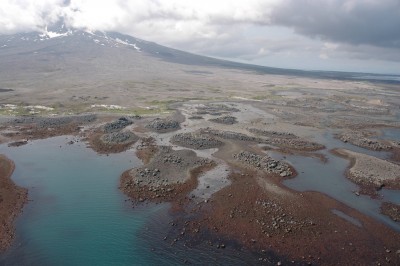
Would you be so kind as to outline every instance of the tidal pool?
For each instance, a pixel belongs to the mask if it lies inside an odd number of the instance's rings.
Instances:
[[[400,128],[385,128],[383,129],[382,130],[382,136],[381,134],[380,138],[388,140],[391,140],[400,141]]]
[[[181,243],[171,246],[171,239],[164,242],[163,238],[169,233],[171,217],[168,204],[155,205],[149,204],[133,208],[131,204],[118,188],[120,174],[124,171],[141,164],[132,151],[107,156],[96,154],[81,141],[71,145],[67,144],[73,137],[62,136],[43,140],[34,141],[19,147],[9,147],[0,144],[0,153],[6,155],[16,163],[16,169],[12,178],[18,185],[28,188],[30,201],[16,221],[16,238],[11,248],[0,256],[0,265],[180,265],[186,260],[193,263],[236,265],[253,260],[252,254],[237,252],[227,249],[223,251],[200,244],[193,248],[186,247]]]
[[[314,140],[326,146],[327,148],[318,152],[326,157],[327,162],[323,162],[317,158],[309,157],[298,155],[284,155],[280,153],[268,151],[268,154],[277,159],[283,159],[289,162],[297,170],[298,174],[295,178],[283,181],[284,185],[295,190],[302,191],[316,191],[327,195],[389,226],[395,230],[400,232],[400,224],[393,221],[387,216],[380,214],[380,206],[383,201],[388,201],[396,203],[400,201],[400,191],[382,189],[379,193],[383,199],[373,199],[368,196],[361,195],[357,196],[354,192],[359,190],[358,186],[345,177],[345,173],[351,162],[345,159],[334,155],[329,150],[336,148],[343,148],[358,152],[364,153],[384,159],[389,157],[391,153],[385,152],[380,152],[367,150],[341,141],[334,138],[332,132],[328,132],[323,134],[316,134]]]

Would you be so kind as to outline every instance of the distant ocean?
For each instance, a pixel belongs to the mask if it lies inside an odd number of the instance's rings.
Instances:
[[[393,81],[400,82],[400,76],[398,75],[377,75],[369,74],[367,75],[353,76],[354,79],[363,79],[367,80],[382,81]]]

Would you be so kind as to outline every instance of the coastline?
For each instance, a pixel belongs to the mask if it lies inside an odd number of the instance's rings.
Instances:
[[[150,194],[138,201],[138,197],[143,197],[142,193],[128,192],[121,188],[123,192],[131,198],[135,204],[141,204],[146,201],[159,203],[168,202],[175,206],[179,206],[179,214],[172,224],[179,227],[173,230],[181,233],[175,236],[174,241],[185,240],[189,242],[208,242],[210,246],[217,248],[225,248],[232,241],[237,243],[241,247],[256,253],[262,261],[271,261],[270,255],[287,263],[336,265],[341,264],[361,264],[374,262],[383,264],[389,261],[399,263],[400,259],[397,255],[400,235],[391,229],[367,216],[319,192],[297,192],[286,187],[281,183],[282,179],[276,176],[232,165],[236,169],[229,177],[232,183],[214,194],[209,200],[201,201],[188,197],[188,182],[174,187],[175,193],[173,197],[166,196],[156,197]],[[333,210],[343,213],[345,217],[353,218],[361,224],[354,224],[349,220],[334,213]],[[192,176],[190,180],[191,188],[195,187],[198,178]],[[121,184],[127,176],[126,171],[121,178]],[[177,211],[176,207],[172,207],[171,211]]]
[[[335,155],[348,160],[350,164],[346,171],[346,177],[361,187],[361,193],[372,196],[376,196],[376,192],[384,187],[388,189],[400,189],[400,175],[398,174],[400,171],[400,165],[368,155],[359,153],[344,149],[335,149],[330,152]]]
[[[0,155],[0,190],[1,194],[0,203],[0,217],[1,221],[0,228],[0,251],[5,251],[12,244],[15,234],[14,221],[18,214],[22,211],[23,207],[27,201],[28,191],[26,188],[23,188],[16,185],[14,183],[11,179],[12,174],[15,168],[15,163],[3,155]]]
[[[399,257],[387,253],[386,249],[396,251],[400,238],[399,234],[382,224],[319,192],[296,192],[285,187],[280,181],[264,175],[260,177],[266,184],[267,189],[263,189],[254,178],[254,173],[231,175],[232,185],[216,193],[211,200],[211,211],[204,212],[201,223],[209,230],[226,237],[239,240],[241,244],[250,249],[260,252],[272,250],[282,256],[287,257],[291,260],[314,264],[332,265],[367,264],[372,262],[383,263],[387,258],[393,261],[399,261]],[[332,210],[338,210],[350,217],[356,218],[363,226],[357,226],[333,213]]]
[[[184,240],[190,243],[206,243],[215,248],[224,248],[234,242],[241,247],[256,253],[264,263],[277,258],[284,263],[336,265],[341,264],[367,264],[372,262],[384,264],[390,262],[400,263],[398,246],[400,235],[385,225],[319,192],[299,192],[288,188],[281,183],[285,178],[276,173],[268,173],[255,166],[250,166],[234,160],[228,156],[229,152],[220,150],[214,155],[226,161],[232,170],[228,177],[231,183],[214,194],[208,200],[200,200],[195,197],[189,197],[189,192],[196,187],[198,175],[191,177],[188,182],[173,185],[173,195],[156,192],[151,187],[145,186],[135,190],[129,185],[127,190],[128,179],[132,178],[127,170],[121,177],[120,189],[131,198],[134,205],[149,202],[168,202],[172,204],[171,210],[179,214],[173,224],[176,232],[180,232],[175,236],[174,241]],[[150,153],[146,158],[146,164],[152,161],[156,153]],[[147,148],[157,150],[157,146],[152,145]],[[295,177],[296,173],[290,164],[294,174],[290,178]],[[140,151],[145,152],[146,148]]]
[[[169,202],[177,220],[173,222],[174,231],[179,232],[174,239],[191,239],[210,243],[216,248],[223,248],[233,242],[259,255],[261,260],[266,262],[270,260],[267,255],[273,253],[285,263],[293,262],[300,264],[354,264],[400,262],[400,258],[397,243],[400,243],[400,234],[387,226],[319,192],[299,192],[288,188],[282,184],[283,180],[296,177],[297,172],[290,163],[283,160],[273,160],[268,154],[269,149],[287,153],[295,152],[299,154],[325,160],[321,154],[306,149],[298,151],[296,143],[283,149],[278,147],[267,148],[259,146],[269,139],[249,135],[241,125],[217,125],[218,130],[209,129],[208,119],[198,125],[193,122],[182,122],[181,128],[167,120],[148,117],[140,121],[135,121],[135,128],[130,126],[118,128],[118,132],[132,131],[138,135],[137,143],[120,143],[110,145],[103,149],[100,137],[104,132],[104,123],[111,120],[100,119],[94,123],[88,124],[82,123],[83,128],[79,128],[76,124],[65,126],[65,130],[74,128],[73,135],[81,137],[86,143],[88,147],[100,154],[121,151],[133,146],[139,159],[143,161],[144,165],[124,172],[121,176],[119,189],[132,200],[133,206],[140,204]],[[227,164],[226,176],[230,183],[216,192],[209,199],[190,194],[199,184],[198,176],[218,166],[221,161]],[[187,130],[191,133],[192,128],[196,134],[180,136],[179,142],[172,145],[170,140],[173,136]],[[155,127],[167,128],[169,133],[158,133],[144,127],[148,122]],[[224,143],[214,149],[202,151],[200,147],[208,147],[214,139]],[[305,133],[300,132],[307,141],[301,142],[302,146],[313,145]],[[61,130],[51,131],[61,135],[71,132]],[[350,219],[356,219],[362,226],[352,223]],[[350,158],[352,168],[356,160]],[[334,210],[340,212],[343,216],[335,214]],[[282,142],[273,140],[273,144]],[[140,186],[135,183],[140,180]],[[265,126],[260,123],[258,127]],[[184,147],[189,144],[191,148]]]

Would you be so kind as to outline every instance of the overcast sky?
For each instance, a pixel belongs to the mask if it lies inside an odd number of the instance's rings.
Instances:
[[[63,17],[69,26],[94,30],[117,31],[160,44],[194,53],[249,63],[283,68],[335,70],[400,74],[400,0],[0,0],[0,34],[10,34],[23,31],[39,30]]]

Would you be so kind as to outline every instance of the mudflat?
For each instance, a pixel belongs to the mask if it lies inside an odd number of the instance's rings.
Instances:
[[[19,187],[11,180],[11,176],[14,170],[14,163],[5,156],[0,154],[0,250],[3,251],[10,246],[14,237],[14,230],[13,221],[16,216],[20,213],[23,207],[27,200],[27,189]]]
[[[0,124],[1,142],[13,146],[23,145],[35,140],[60,135],[73,135],[100,154],[117,153],[131,148],[143,162],[142,166],[126,170],[122,175],[119,184],[121,191],[130,197],[134,206],[152,203],[170,202],[174,213],[173,230],[177,234],[173,239],[159,236],[174,245],[179,240],[194,248],[199,241],[209,243],[210,248],[224,249],[228,246],[244,248],[258,255],[260,263],[341,265],[358,264],[400,264],[400,231],[396,221],[389,226],[381,213],[372,216],[359,209],[350,207],[340,200],[342,195],[331,197],[317,191],[297,191],[284,185],[286,180],[300,178],[305,174],[296,169],[294,162],[299,158],[309,158],[324,164],[336,164],[335,158],[344,157],[349,158],[347,166],[337,178],[338,185],[347,186],[345,173],[356,188],[345,190],[343,197],[349,197],[372,191],[377,195],[382,188],[398,189],[399,152],[398,139],[384,136],[385,130],[400,130],[396,104],[400,98],[400,94],[392,85],[333,80],[315,80],[308,78],[293,78],[240,72],[239,76],[251,80],[248,90],[231,89],[224,83],[234,82],[238,76],[232,76],[233,81],[224,81],[220,85],[227,94],[218,96],[203,89],[202,98],[195,98],[198,92],[194,86],[188,86],[184,91],[187,98],[179,98],[175,89],[172,94],[162,89],[159,96],[166,100],[162,102],[147,101],[139,95],[132,100],[132,109],[127,97],[119,100],[114,96],[104,101],[92,102],[76,114],[64,114],[70,107],[68,103],[52,113],[23,116],[4,116]],[[391,206],[382,213],[393,218],[397,209]],[[209,86],[213,80],[209,77],[198,84]],[[8,161],[4,159],[4,173],[10,174]],[[318,169],[322,181],[325,172]],[[14,214],[6,217],[14,217],[20,209],[16,208]],[[103,111],[90,106],[103,106]],[[115,106],[124,106],[116,111]],[[21,203],[24,197],[20,191]]]

